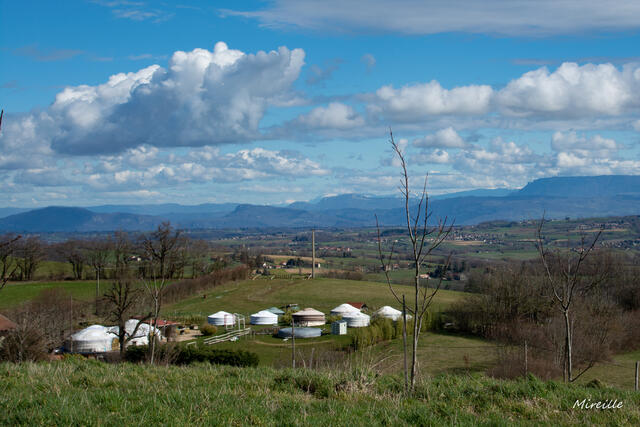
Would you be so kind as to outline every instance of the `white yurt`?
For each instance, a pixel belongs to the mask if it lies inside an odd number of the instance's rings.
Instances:
[[[136,319],[128,319],[125,324],[125,329],[127,336],[131,338],[128,340],[127,345],[149,345],[149,337],[153,332],[158,339],[162,339],[161,332],[157,329],[146,323],[141,323]],[[138,323],[140,324],[136,330]]]
[[[369,326],[370,322],[370,316],[365,314],[358,311],[344,315],[343,318],[347,323],[347,327],[364,327]]]
[[[65,347],[69,352],[85,354],[106,352],[118,349],[118,342],[117,335],[109,332],[111,328],[107,328],[101,325],[93,325],[71,335],[65,344]]]
[[[271,312],[267,310],[263,310],[258,312],[251,315],[250,318],[250,324],[255,325],[278,325],[278,315]]]
[[[319,311],[312,308],[306,308],[303,310],[299,311],[292,314],[292,317],[296,325],[303,326],[320,326],[326,324],[325,314]]]
[[[393,308],[389,306],[383,306],[373,314],[376,316],[392,319],[393,321],[402,320],[402,311]],[[411,315],[407,314],[407,319],[411,319]]]
[[[235,315],[224,311],[220,311],[208,316],[207,320],[209,324],[217,326],[231,326],[235,325],[236,321]]]
[[[331,310],[330,313],[333,316],[343,316],[343,317],[348,314],[356,312],[360,312],[360,310],[351,305],[347,303],[344,303],[340,305]]]

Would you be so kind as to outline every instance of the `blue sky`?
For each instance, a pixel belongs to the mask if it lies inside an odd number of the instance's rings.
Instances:
[[[640,173],[640,3],[620,0],[615,8],[594,0],[518,1],[336,1],[282,0],[253,2],[108,0],[51,2],[0,0],[0,106],[5,112],[0,139],[0,181],[3,206],[92,205],[107,203],[177,203],[232,202],[278,204],[342,193],[394,194],[400,173],[388,145],[389,126],[404,150],[416,183],[428,172],[432,194],[482,188],[518,188],[539,177]]]

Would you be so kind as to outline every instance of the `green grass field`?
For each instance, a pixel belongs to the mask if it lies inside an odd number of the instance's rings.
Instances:
[[[239,368],[203,364],[185,367],[120,364],[107,364],[79,358],[57,362],[15,365],[0,364],[0,425],[291,425],[339,425],[362,426],[393,425],[608,425],[640,425],[640,394],[608,388],[594,388],[541,381],[532,377],[515,381],[493,380],[480,375],[448,375],[420,378],[412,398],[403,397],[400,377],[378,373],[374,366],[361,363],[348,366],[345,370],[328,372],[303,369]],[[594,401],[617,399],[624,406],[620,409],[596,410],[573,408],[576,401],[583,399]]]
[[[383,283],[320,278],[314,280],[294,279],[290,280],[280,279],[259,279],[226,284],[206,293],[206,299],[200,294],[164,308],[164,313],[168,316],[208,315],[221,310],[248,315],[273,306],[278,307],[295,302],[302,307],[312,307],[327,314],[333,308],[345,302],[364,302],[370,307],[376,308],[384,305],[399,306],[390,292],[387,285]],[[465,294],[458,292],[441,290],[434,300],[434,310],[438,311],[444,306],[459,300]],[[408,300],[412,291],[410,286],[398,285],[394,287],[399,294],[405,293]]]
[[[95,297],[96,281],[59,281],[57,282],[14,282],[8,283],[0,293],[0,309],[4,309],[14,307],[22,303],[35,298],[45,289],[61,289],[69,293],[76,299],[86,301],[92,301]],[[110,281],[101,281],[100,286],[101,295],[110,285]]]

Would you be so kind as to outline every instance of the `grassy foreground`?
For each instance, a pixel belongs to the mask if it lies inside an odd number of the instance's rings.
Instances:
[[[480,376],[440,376],[419,382],[415,397],[404,399],[400,395],[401,385],[397,376],[379,376],[365,368],[352,368],[343,372],[294,371],[265,368],[236,368],[204,364],[187,367],[154,367],[126,364],[112,365],[74,357],[60,362],[16,365],[0,364],[0,425],[187,425],[440,425],[445,424],[534,425],[636,425],[640,424],[640,394],[607,388],[593,388],[540,381],[532,377],[517,381],[499,381]],[[623,409],[571,409],[577,399],[605,400],[616,399],[623,402]]]

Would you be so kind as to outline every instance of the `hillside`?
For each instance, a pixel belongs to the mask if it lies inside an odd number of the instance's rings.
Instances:
[[[33,210],[0,218],[0,231],[23,232],[73,232],[152,229],[162,222],[161,218],[157,217],[124,213],[108,213],[102,214],[93,212],[87,209],[70,207],[49,207]]]
[[[446,375],[419,381],[414,397],[408,399],[401,396],[402,385],[399,376],[377,375],[374,363],[365,361],[340,371],[278,370],[267,368],[238,368],[205,364],[185,367],[109,364],[78,358],[58,362],[14,365],[0,364],[0,408],[0,425],[129,425],[133,422],[138,425],[397,425],[442,425],[487,423],[493,425],[638,425],[640,421],[640,395],[611,388],[596,388],[539,381],[533,377],[515,381],[494,380],[481,376]],[[575,401],[584,399],[594,401],[616,400],[624,405],[621,409],[598,410],[572,409]]]
[[[163,221],[170,221],[179,228],[198,229],[266,228],[353,227],[367,227],[375,225],[375,214],[383,226],[402,225],[406,220],[401,199],[395,195],[379,196],[346,194],[323,198],[310,202],[298,202],[282,207],[247,204],[207,204],[188,206],[173,204],[151,205],[108,205],[85,208],[67,208],[53,207],[20,213],[16,208],[5,208],[4,212],[17,212],[0,220],[0,231],[28,232],[75,231],[149,230]],[[580,218],[633,215],[640,214],[640,176],[596,176],[592,177],[559,177],[538,179],[519,190],[479,190],[435,196],[429,201],[434,221],[439,218],[455,219],[457,225],[471,225],[494,220],[515,221],[540,218],[543,214],[548,218],[556,219],[565,217]],[[414,200],[412,204],[414,212],[418,202]]]

